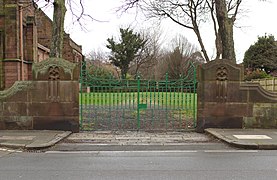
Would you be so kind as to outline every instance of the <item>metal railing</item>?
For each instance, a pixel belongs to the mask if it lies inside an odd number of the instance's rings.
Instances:
[[[82,130],[116,130],[120,129],[131,130],[137,130],[141,129],[146,130],[185,129],[194,128],[196,119],[196,74],[195,67],[191,66],[186,76],[176,80],[169,80],[167,74],[164,80],[160,81],[140,79],[139,75],[136,79],[130,80],[106,79],[99,79],[91,76],[85,72],[81,72],[80,85],[80,94],[79,98],[80,106],[80,124]]]

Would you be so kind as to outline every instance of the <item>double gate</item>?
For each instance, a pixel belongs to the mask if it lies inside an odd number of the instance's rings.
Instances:
[[[194,66],[192,64],[185,75],[176,80],[169,80],[167,74],[164,80],[160,81],[139,79],[139,77],[134,80],[102,79],[99,79],[88,74],[86,68],[82,68],[80,82],[80,94],[79,98],[80,110],[80,122],[81,130],[178,130],[194,128],[196,119],[196,74]]]

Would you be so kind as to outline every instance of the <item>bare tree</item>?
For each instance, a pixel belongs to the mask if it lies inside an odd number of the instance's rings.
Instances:
[[[58,58],[62,58],[63,50],[63,44],[64,26],[64,21],[66,10],[65,4],[65,0],[54,0],[54,4],[53,2],[54,8],[53,20],[52,31],[52,38],[50,50],[50,57]]]
[[[108,60],[108,53],[99,48],[100,49],[94,50],[92,50],[87,56],[88,59],[92,61],[94,61],[107,62]]]
[[[150,28],[141,30],[141,32],[142,38],[146,40],[146,42],[144,46],[141,50],[138,55],[132,63],[131,66],[132,66],[131,70],[134,70],[132,74],[137,75],[139,72],[142,76],[147,78],[151,76],[152,71],[150,69],[154,67],[156,64],[160,54],[161,44],[161,36],[162,32],[159,27],[154,27],[156,28]]]
[[[203,54],[206,60],[209,61],[209,58],[203,42],[199,27],[200,23],[204,21],[206,17],[208,10],[206,7],[205,0],[186,0],[181,2],[177,0],[125,0],[126,4],[121,8],[124,10],[128,10],[129,8],[136,7],[142,10],[147,13],[148,18],[168,18],[179,25],[183,27],[188,29],[193,30],[196,35]]]
[[[158,68],[155,68],[159,71],[156,74],[158,75],[158,79],[164,78],[166,73],[168,73],[169,78],[172,79],[177,79],[181,76],[187,73],[187,72],[190,68],[192,64],[199,64],[204,62],[204,59],[201,54],[196,47],[196,46],[189,42],[184,36],[180,35],[175,37],[172,41],[172,47],[170,51],[166,52],[164,52],[163,56],[159,62],[158,63]]]
[[[209,61],[209,57],[206,51],[202,38],[200,31],[200,24],[204,22],[209,21],[213,23],[214,34],[216,39],[215,42],[215,46],[217,50],[216,58],[220,58],[220,56],[225,59],[230,59],[235,61],[235,56],[233,36],[233,28],[239,9],[242,0],[186,0],[182,1],[176,0],[125,0],[125,4],[121,8],[125,11],[131,8],[139,8],[145,12],[147,12],[149,18],[153,17],[160,18],[168,18],[185,28],[193,30],[197,37],[202,52],[204,56],[206,61]]]
[[[90,15],[85,13],[85,9],[83,4],[83,0],[32,0],[32,4],[33,3],[43,2],[42,1],[46,2],[45,7],[53,5],[54,11],[53,16],[52,35],[52,39],[50,49],[50,57],[62,58],[63,46],[64,26],[65,14],[67,10],[66,7],[66,2],[75,20],[76,21],[80,24],[80,27],[84,28],[84,27],[82,23],[82,19],[86,17],[90,18],[91,20],[95,20]],[[78,9],[78,14],[74,9],[76,6]]]
[[[227,59],[229,59],[235,62],[236,62],[235,50],[234,48],[233,29],[235,20],[238,13],[239,7],[242,1],[243,0],[229,0],[227,3],[226,0],[215,0],[216,14],[218,25],[218,31],[220,38],[222,46],[222,58]]]

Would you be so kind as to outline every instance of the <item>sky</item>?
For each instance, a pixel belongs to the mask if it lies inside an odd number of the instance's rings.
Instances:
[[[119,37],[119,27],[126,27],[130,26],[135,29],[157,28],[156,24],[160,23],[160,29],[162,32],[162,37],[163,47],[169,47],[170,39],[180,34],[184,36],[192,43],[199,46],[195,34],[190,30],[184,28],[169,20],[164,20],[161,22],[158,20],[147,21],[143,16],[134,12],[124,13],[124,14],[116,12],[116,9],[122,5],[122,0],[83,0],[85,11],[98,21],[93,21],[88,18],[82,22],[85,29],[80,28],[79,24],[73,21],[72,20],[71,13],[69,9],[67,11],[65,25],[66,32],[70,34],[71,38],[78,44],[82,45],[83,53],[87,54],[92,51],[110,51],[106,48],[107,38],[113,37]],[[251,44],[254,44],[257,40],[259,36],[273,34],[277,40],[277,0],[269,0],[266,2],[258,0],[243,0],[241,7],[242,10],[235,23],[234,34],[235,48],[238,63],[242,62],[244,54]],[[215,56],[214,40],[213,33],[209,28],[209,24],[203,24],[200,28],[206,48],[211,59]],[[78,8],[76,8],[74,12],[79,12]],[[52,14],[48,12],[49,16]],[[45,9],[47,12],[49,9]]]

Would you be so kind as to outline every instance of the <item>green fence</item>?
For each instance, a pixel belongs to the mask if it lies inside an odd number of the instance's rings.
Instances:
[[[82,71],[80,81],[80,94],[79,98],[80,106],[80,120],[81,130],[118,130],[122,129],[127,130],[176,130],[195,128],[196,112],[196,74],[194,66],[192,66],[187,72],[186,76],[176,80],[168,80],[167,75],[164,81],[144,80],[139,78],[132,80],[98,79],[87,74],[85,68],[82,68]]]

